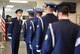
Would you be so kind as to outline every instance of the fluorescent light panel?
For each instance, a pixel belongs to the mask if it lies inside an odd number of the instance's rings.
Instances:
[[[16,0],[10,0],[10,2],[15,3],[28,3],[28,1],[24,1]]]
[[[13,5],[8,5],[5,7],[9,8],[13,8],[15,6]]]
[[[6,11],[8,11],[12,9],[5,8]]]

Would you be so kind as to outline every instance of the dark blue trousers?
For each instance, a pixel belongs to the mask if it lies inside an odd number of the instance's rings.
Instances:
[[[18,52],[20,40],[12,40],[12,54],[18,54]]]
[[[27,54],[32,54],[32,50],[30,48],[29,44],[26,44],[27,52]]]

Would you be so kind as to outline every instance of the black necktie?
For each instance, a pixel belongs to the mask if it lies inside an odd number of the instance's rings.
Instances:
[[[22,20],[19,19],[19,24],[22,25]]]

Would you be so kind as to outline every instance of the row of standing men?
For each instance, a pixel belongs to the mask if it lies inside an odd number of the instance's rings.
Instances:
[[[43,9],[37,8],[28,10],[27,12],[29,13],[29,20],[26,21],[23,26],[24,36],[24,40],[26,44],[27,54],[80,54],[80,50],[79,52],[80,48],[80,26],[77,25],[71,22],[68,18],[69,12],[70,14],[70,9],[71,7],[67,4],[64,2],[63,2],[58,5],[54,4],[50,2],[46,2],[45,5],[46,14],[47,15],[43,16],[42,17]],[[20,20],[21,15],[22,15],[23,10],[21,9],[19,9],[15,11],[17,17],[13,18],[11,23],[10,21],[9,28],[7,30],[7,35],[10,40],[11,38],[12,54],[18,54],[19,45],[20,39],[20,33],[22,25],[22,20]],[[56,17],[53,13],[53,11],[57,11],[57,15]]]

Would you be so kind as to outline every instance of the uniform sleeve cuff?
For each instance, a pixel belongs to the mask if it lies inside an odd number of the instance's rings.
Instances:
[[[9,36],[12,34],[10,33],[6,34]]]
[[[36,50],[37,52],[41,52],[41,50]]]

